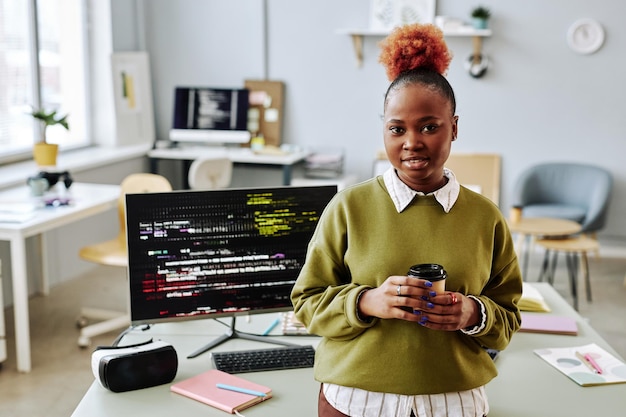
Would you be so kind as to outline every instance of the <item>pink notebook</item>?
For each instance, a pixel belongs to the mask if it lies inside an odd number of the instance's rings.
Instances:
[[[213,369],[198,375],[176,383],[169,387],[171,391],[188,397],[233,414],[237,411],[240,411],[266,400],[272,397],[272,393],[270,388],[249,381],[237,376]],[[222,384],[259,392],[266,393],[265,397],[218,388],[216,384]]]
[[[578,331],[576,320],[575,318],[564,316],[556,316],[551,314],[541,313],[527,313],[521,312],[522,321],[520,331],[521,332],[547,333],[567,335],[577,335]]]

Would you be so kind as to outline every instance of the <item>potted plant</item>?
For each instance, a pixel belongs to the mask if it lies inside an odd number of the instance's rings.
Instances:
[[[69,131],[69,124],[67,120],[68,115],[60,116],[58,115],[56,110],[48,111],[44,109],[33,109],[30,115],[41,123],[41,140],[34,145],[33,156],[38,166],[56,166],[56,162],[58,150],[58,144],[51,144],[47,142],[46,131],[49,126],[60,125]]]
[[[488,25],[488,21],[491,16],[491,13],[489,9],[483,6],[479,6],[474,8],[471,12],[472,22],[474,28],[479,29],[486,29]]]

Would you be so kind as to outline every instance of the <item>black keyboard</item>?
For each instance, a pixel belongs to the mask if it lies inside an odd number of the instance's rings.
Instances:
[[[239,373],[302,368],[313,367],[315,351],[311,345],[304,346],[298,346],[280,347],[238,351],[216,352],[212,352],[212,360],[216,369],[229,373]]]

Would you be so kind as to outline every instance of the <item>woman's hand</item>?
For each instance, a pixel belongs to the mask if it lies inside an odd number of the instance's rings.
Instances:
[[[472,299],[458,292],[447,292],[431,297],[425,308],[423,307],[414,312],[423,318],[418,322],[426,327],[433,329],[440,330],[454,331],[478,325],[480,316],[478,304]]]
[[[415,322],[432,329],[453,331],[476,325],[479,320],[479,312],[476,302],[460,293],[454,292],[446,292],[442,294],[438,294],[432,290],[432,283],[426,280],[404,276],[389,276],[380,287],[368,290],[360,298],[358,308],[361,317],[376,317],[384,319],[389,319],[393,318]]]

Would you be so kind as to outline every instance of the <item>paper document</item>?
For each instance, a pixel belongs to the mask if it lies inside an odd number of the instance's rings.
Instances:
[[[587,345],[562,348],[552,348],[538,349],[534,351],[535,354],[562,373],[581,386],[590,386],[621,383],[626,383],[626,364],[596,344],[592,343]],[[591,363],[581,358],[581,357],[589,356]]]
[[[35,217],[36,211],[40,206],[38,204],[27,202],[15,201],[17,202],[0,202],[0,223],[19,223],[27,221]]]

